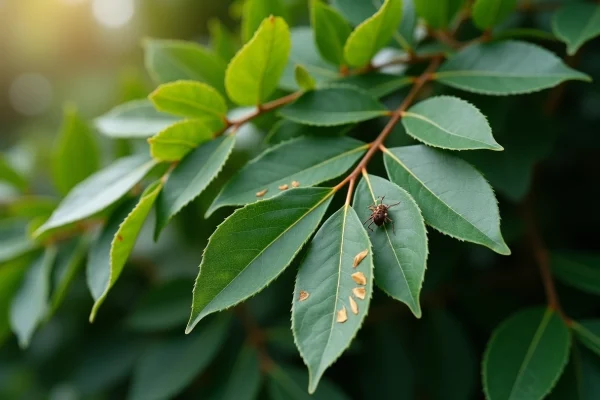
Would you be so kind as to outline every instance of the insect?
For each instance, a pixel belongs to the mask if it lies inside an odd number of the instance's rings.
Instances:
[[[395,235],[395,227],[394,222],[388,215],[388,210],[391,208],[401,203],[399,202],[394,204],[388,205],[383,203],[385,196],[381,196],[380,199],[380,204],[378,205],[376,200],[374,205],[371,205],[367,208],[372,211],[371,215],[369,217],[363,224],[363,225],[370,221],[372,222],[366,227],[373,232],[373,229],[371,229],[371,226],[374,222],[376,226],[381,226],[388,222],[392,223],[393,232]]]

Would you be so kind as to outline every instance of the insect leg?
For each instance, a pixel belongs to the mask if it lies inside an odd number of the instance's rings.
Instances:
[[[374,222],[375,221],[371,219],[371,223],[366,227],[372,232],[374,232],[372,228],[371,227],[371,226]]]
[[[363,225],[367,223],[368,221],[373,219],[372,215],[371,217],[370,215],[369,218],[363,222]]]
[[[387,206],[387,208],[391,208],[391,207],[399,205],[401,202],[397,202],[397,203]]]
[[[390,222],[391,222],[393,230],[393,234],[395,235],[395,225],[394,220],[388,217],[386,217],[386,220]]]

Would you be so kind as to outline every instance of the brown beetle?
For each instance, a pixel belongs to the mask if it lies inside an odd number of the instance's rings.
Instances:
[[[363,223],[363,225],[370,221],[372,222],[366,227],[373,232],[373,229],[370,228],[373,223],[377,226],[381,226],[388,222],[392,223],[393,232],[395,235],[395,228],[394,221],[388,216],[388,212],[389,208],[393,207],[401,203],[400,202],[390,205],[383,204],[384,196],[380,197],[380,203],[381,204],[377,205],[377,199],[374,205],[371,205],[367,208],[373,212],[368,219]]]

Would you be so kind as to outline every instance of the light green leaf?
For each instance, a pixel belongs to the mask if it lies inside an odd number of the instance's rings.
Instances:
[[[549,309],[535,308],[518,312],[500,325],[490,340],[484,356],[483,365],[483,384],[487,400],[541,399],[549,393],[560,376],[568,360],[570,343],[570,336],[568,328],[558,314]]]
[[[319,127],[304,125],[288,120],[282,119],[274,125],[265,138],[265,142],[271,145],[277,144],[296,138],[303,136],[322,137],[339,137],[344,135],[352,128],[351,124],[347,125],[328,127]]]
[[[593,38],[600,35],[600,5],[584,2],[564,4],[553,16],[552,23],[553,31],[557,37],[567,44],[567,51],[569,55],[574,55],[577,51],[584,43]]]
[[[334,385],[323,378],[319,389],[314,393],[309,395],[306,390],[308,380],[305,372],[292,366],[282,366],[276,365],[268,371],[269,378],[268,385],[268,390],[271,400],[278,400],[348,400],[349,398],[339,389]]]
[[[100,156],[99,149],[92,131],[85,121],[79,116],[74,106],[66,106],[64,112],[62,126],[60,130],[52,157],[52,176],[54,184],[60,193],[66,194],[77,184],[99,169],[100,165]]]
[[[228,329],[230,325],[230,318],[225,315],[213,320],[200,331],[187,337],[177,337],[159,342],[147,349],[139,359],[134,371],[131,391],[128,398],[132,400],[158,400],[174,398],[200,374],[214,358],[226,339]]]
[[[373,97],[378,98],[378,99],[393,93],[401,88],[409,85],[414,81],[413,77],[402,76],[376,72],[372,72],[367,74],[363,74],[353,75],[336,80],[334,84],[346,85],[354,86],[366,92]]]
[[[292,327],[295,341],[302,357],[309,370],[309,393],[314,393],[321,377],[350,344],[358,331],[368,311],[372,293],[373,265],[372,248],[367,233],[353,208],[349,206],[343,206],[324,223],[311,242],[298,271],[292,305]],[[363,258],[358,264],[355,257],[363,253]],[[361,295],[356,294],[355,289],[363,290]]]
[[[243,8],[242,25],[241,27],[242,39],[244,43],[248,42],[259,28],[264,19],[271,16],[282,17],[283,19],[287,19],[287,14],[283,0],[245,0]]]
[[[365,143],[349,138],[313,138],[305,137],[291,140],[270,148],[265,152],[249,163],[230,179],[207,211],[207,216],[223,206],[243,205],[270,198],[282,193],[282,190],[294,189],[294,182],[301,187],[310,187],[337,177],[347,171],[366,151],[367,147]],[[257,193],[261,193],[266,189],[262,196],[257,197]]]
[[[258,355],[254,347],[244,346],[241,350],[224,386],[223,394],[219,396],[219,400],[253,400],[257,398],[259,393],[262,378],[261,373],[261,368]]]
[[[551,254],[551,265],[552,273],[562,282],[568,285],[592,294],[600,295],[600,255],[589,253],[567,253],[555,252]]]
[[[226,135],[218,138],[199,147],[184,158],[170,174],[163,190],[157,199],[155,240],[159,236],[160,232],[179,211],[201,194],[222,169],[230,154],[235,144],[235,135]]]
[[[301,89],[306,91],[314,89],[316,85],[316,81],[314,79],[305,68],[301,64],[297,64],[294,71],[296,83]]]
[[[456,14],[461,8],[465,1],[463,0],[413,0],[417,14],[426,21],[431,28],[438,29],[446,29]]]
[[[89,240],[85,237],[78,239],[74,239],[59,251],[54,269],[53,278],[54,287],[50,301],[50,308],[46,318],[50,318],[61,305],[71,284],[75,278],[77,273],[84,264],[84,260],[89,246]]]
[[[313,28],[317,47],[322,57],[326,60],[338,66],[344,64],[344,46],[351,32],[350,26],[336,10],[319,0],[311,0],[311,24]]]
[[[11,331],[10,316],[10,307],[13,297],[19,288],[20,283],[30,263],[30,259],[25,258],[18,259],[3,263],[0,269],[0,348]]]
[[[571,322],[571,326],[578,340],[596,354],[600,356],[600,320],[597,319],[593,320],[586,320],[578,322],[574,321]]]
[[[434,75],[435,79],[444,84],[460,89],[477,93],[492,95],[505,95],[529,93],[553,87],[566,80],[578,80],[589,81],[589,76],[568,67],[554,54],[536,45],[515,41],[496,42],[470,45],[448,59]]]
[[[204,82],[217,89],[221,94],[225,94],[224,84],[226,65],[224,60],[212,51],[195,43],[184,41],[149,39],[144,41],[145,63],[147,69],[157,83],[165,83],[180,80],[192,80]]]
[[[344,56],[349,65],[357,67],[368,64],[376,53],[384,47],[392,38],[402,18],[402,0],[386,0],[380,9],[370,18],[358,25],[350,35],[344,47]]]
[[[56,197],[31,195],[32,196],[26,196],[20,197],[18,201],[13,202],[7,206],[8,215],[15,217],[24,217],[29,219],[39,217],[49,217],[59,204],[59,199],[55,198]]]
[[[504,149],[494,140],[491,129],[485,116],[475,107],[469,103],[456,97],[446,96],[432,97],[412,107],[402,115],[402,121],[407,133],[422,142],[431,146],[454,150],[463,150],[486,149],[500,151]]]
[[[0,182],[6,182],[10,184],[16,188],[22,191],[26,189],[28,185],[27,181],[24,176],[13,167],[3,154],[0,154]]]
[[[227,106],[225,100],[215,89],[208,85],[199,82],[189,81],[176,81],[159,86],[149,97],[157,110],[182,117],[191,118],[202,121],[211,120],[217,120],[222,122],[224,127],[227,116]]]
[[[200,145],[204,143],[212,140],[214,135],[219,130],[205,122],[194,120],[186,120],[175,123],[151,138],[147,139],[150,145],[150,152],[153,158],[158,161],[178,161]]]
[[[118,106],[95,120],[95,126],[104,135],[115,138],[144,138],[149,137],[161,131],[177,121],[181,120],[181,118],[159,112],[154,107],[150,101],[146,100],[136,100]]]
[[[258,202],[237,210],[221,224],[209,239],[195,284],[191,315],[187,330],[189,333],[199,321],[211,313],[225,309],[237,304],[263,289],[285,269],[317,227],[325,212],[334,192],[327,188],[301,188],[284,193],[272,199]]]
[[[422,212],[427,224],[444,233],[455,238],[483,245],[500,254],[509,255],[511,250],[506,246],[500,231],[500,218],[496,199],[492,189],[481,174],[465,161],[442,152],[422,145],[416,145],[390,149],[386,149],[384,159],[390,180],[405,189],[414,197]]]
[[[286,66],[291,46],[291,39],[289,29],[285,21],[279,17],[269,17],[263,21],[253,38],[237,53],[228,66],[225,78],[225,84],[229,97],[239,105],[258,105],[264,102],[273,92],[277,87],[282,74]]]
[[[229,60],[234,56],[237,51],[237,43],[232,34],[224,24],[217,18],[211,18],[207,24],[210,35],[210,47],[224,60]]]
[[[369,234],[373,247],[375,267],[375,283],[385,292],[392,297],[407,304],[410,309],[418,319],[421,315],[419,298],[425,272],[428,250],[426,229],[420,210],[410,194],[396,185],[382,178],[372,175],[365,175],[357,187],[354,202],[354,206],[361,221],[367,221],[372,212],[368,207],[376,203],[380,197],[384,196],[384,204],[389,205],[398,204],[388,210],[389,217],[393,220],[393,224],[389,222],[380,227],[372,226],[374,232]]]
[[[489,29],[501,22],[505,19],[512,13],[516,6],[517,0],[476,0],[473,6],[472,15],[473,20],[476,26],[483,30]]]
[[[99,171],[76,186],[63,200],[47,222],[33,234],[39,236],[48,231],[89,217],[103,210],[121,198],[135,185],[156,165],[155,161],[151,160],[145,155],[136,155],[119,159],[105,169]]]
[[[297,100],[293,103],[280,109],[280,114],[285,118],[303,124],[321,126],[330,126],[341,125],[369,120],[389,113],[382,104],[367,94],[351,87],[331,87],[305,93]]]
[[[36,249],[39,246],[27,236],[27,227],[25,221],[18,219],[5,219],[0,222],[0,264],[20,257]]]
[[[118,222],[119,226],[112,238],[108,254],[94,253],[94,260],[90,259],[88,271],[88,278],[93,280],[90,284],[95,302],[90,315],[90,322],[93,322],[100,307],[106,298],[110,289],[114,286],[122,271],[135,245],[137,238],[156,199],[162,188],[162,181],[157,181],[150,185],[140,197],[137,203],[125,219],[120,222],[111,219],[101,236],[100,243],[105,242],[101,239],[106,231],[112,233],[114,226],[112,222]]]
[[[10,323],[13,331],[18,338],[19,344],[21,348],[25,348],[29,345],[31,338],[39,324],[42,322],[48,309],[48,300],[50,293],[50,278],[57,251],[55,247],[49,247],[41,257],[32,264],[27,272],[19,290],[13,298],[10,310]]]

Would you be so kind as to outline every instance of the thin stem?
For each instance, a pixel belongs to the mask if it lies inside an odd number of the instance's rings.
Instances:
[[[353,191],[355,185],[356,177],[354,177],[349,180],[349,186],[345,203],[346,206],[349,206],[351,204]]]

